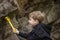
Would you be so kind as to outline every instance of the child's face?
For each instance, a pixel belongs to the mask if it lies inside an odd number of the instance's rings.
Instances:
[[[38,20],[35,20],[31,17],[30,17],[28,22],[32,25],[34,26],[38,24],[39,23]]]

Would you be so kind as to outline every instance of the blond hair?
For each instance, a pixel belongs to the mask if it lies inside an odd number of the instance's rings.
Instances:
[[[34,11],[30,13],[29,16],[30,17],[31,17],[35,20],[39,20],[37,21],[42,22],[44,20],[45,14],[40,11]]]

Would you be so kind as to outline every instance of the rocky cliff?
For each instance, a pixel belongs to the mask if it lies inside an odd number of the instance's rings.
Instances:
[[[53,40],[60,40],[60,1],[58,0],[0,0],[0,40],[27,40],[23,38],[18,36],[12,32],[12,30],[10,26],[4,19],[5,16],[9,16],[11,19],[11,21],[15,28],[16,28],[22,32],[25,33],[29,33],[32,29],[31,25],[29,25],[27,21],[28,21],[28,16],[30,12],[38,10],[45,13],[46,15],[44,21],[42,22],[52,26],[52,29],[51,36]]]

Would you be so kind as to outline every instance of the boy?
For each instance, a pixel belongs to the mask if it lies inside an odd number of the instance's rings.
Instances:
[[[13,32],[18,34],[18,35],[27,39],[28,40],[51,40],[50,36],[51,28],[51,27],[45,24],[41,23],[44,19],[44,14],[39,11],[35,11],[29,14],[29,23],[33,26],[33,30],[28,34],[23,33],[19,32],[16,28],[15,32],[13,29]]]

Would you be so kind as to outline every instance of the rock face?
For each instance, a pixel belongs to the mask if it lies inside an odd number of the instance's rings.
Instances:
[[[17,9],[16,4],[15,6],[14,1],[4,0],[2,0],[0,3],[0,19],[2,16],[6,16],[8,13],[13,11]],[[13,3],[12,4],[12,2],[13,2]]]
[[[1,0],[0,3],[0,27],[1,25],[0,30],[0,40],[27,40],[23,38],[19,36],[18,36],[12,32],[12,30],[10,26],[4,19],[4,18],[6,15],[10,17],[11,19],[11,21],[15,28],[16,28],[20,31],[24,33],[28,33],[27,34],[32,30],[32,26],[28,23],[28,16],[30,12],[38,10],[45,13],[46,15],[44,21],[42,22],[52,26],[52,29],[51,36],[53,40],[59,40],[60,38],[60,1],[58,0],[12,0],[14,1],[10,0]],[[13,37],[13,38],[12,39],[12,37]]]

